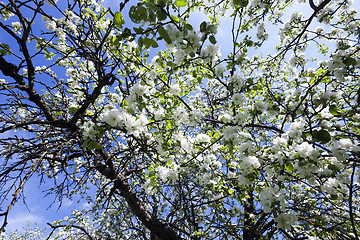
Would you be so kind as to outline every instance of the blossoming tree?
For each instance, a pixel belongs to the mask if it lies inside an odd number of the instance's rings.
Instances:
[[[359,239],[360,229],[359,175],[360,103],[359,53],[360,25],[357,10],[353,9],[349,0],[298,1],[282,0],[160,0],[122,1],[117,9],[108,9],[95,0],[9,0],[0,3],[1,20],[0,65],[0,125],[1,163],[0,174],[2,231],[10,220],[8,214],[14,204],[23,197],[21,193],[30,178],[53,182],[49,192],[60,199],[77,195],[83,196],[92,206],[91,210],[74,211],[72,216],[50,224],[49,238],[58,239],[294,239]],[[229,34],[230,50],[221,54],[218,26]],[[199,24],[189,19],[201,13],[207,19]],[[222,19],[232,23],[227,26],[219,25]],[[301,14],[296,8],[306,9]]]

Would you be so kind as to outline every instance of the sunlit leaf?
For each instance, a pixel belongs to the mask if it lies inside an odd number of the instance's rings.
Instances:
[[[178,0],[173,3],[178,7],[183,7],[187,5],[187,2],[184,0]]]
[[[180,19],[177,17],[173,15],[170,16],[172,20],[178,23],[180,22]]]
[[[290,172],[293,172],[294,171],[294,167],[293,166],[290,162],[286,162],[284,165],[285,169]]]
[[[118,28],[122,28],[122,26],[125,22],[124,18],[121,12],[117,11],[115,14],[114,19],[114,23]]]
[[[329,108],[329,112],[333,115],[335,116],[340,114],[339,113],[336,106],[335,105],[331,105]]]

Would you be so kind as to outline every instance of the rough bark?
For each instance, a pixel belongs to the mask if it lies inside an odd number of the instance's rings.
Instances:
[[[254,221],[252,217],[251,216],[255,214],[254,200],[253,193],[250,191],[248,191],[249,198],[247,200],[244,205],[244,219],[243,236],[243,240],[254,240],[259,239],[259,235]]]

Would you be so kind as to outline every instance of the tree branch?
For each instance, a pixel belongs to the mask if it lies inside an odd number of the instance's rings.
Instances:
[[[101,162],[101,160],[95,154],[91,154],[95,156],[95,168],[103,175],[109,179],[114,180],[114,187],[119,190],[121,194],[125,199],[129,206],[132,211],[145,226],[158,237],[162,240],[179,240],[181,239],[174,230],[170,228],[167,224],[163,223],[155,216],[148,210],[143,201],[140,200],[132,188],[125,176],[114,169],[115,168],[111,169]],[[102,153],[101,155],[106,154]]]
[[[314,11],[317,11],[317,7],[314,3],[313,0],[309,0],[309,3],[311,7]]]
[[[72,227],[75,228],[79,229],[84,232],[89,239],[90,240],[94,240],[94,239],[88,232],[85,228],[80,226],[75,225],[69,225]],[[54,229],[59,228],[66,227],[70,226],[68,225],[59,225],[55,226],[49,223],[46,224],[48,225]]]

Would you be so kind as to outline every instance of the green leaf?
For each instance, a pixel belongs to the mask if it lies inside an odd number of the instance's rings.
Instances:
[[[203,42],[206,40],[208,35],[206,34],[202,35],[202,36],[200,40]]]
[[[167,31],[162,27],[160,27],[158,31],[160,36],[164,39],[166,43],[171,44],[172,42],[172,41]]]
[[[142,103],[138,105],[138,108],[140,112],[146,107],[146,104],[144,103]]]
[[[122,35],[118,35],[114,37],[113,38],[113,42],[114,46],[119,47],[120,43],[120,42],[123,38],[122,39]]]
[[[87,146],[89,150],[97,149],[101,149],[103,148],[100,144],[93,140],[91,140],[88,144]]]
[[[144,29],[140,27],[139,28],[135,27],[133,27],[133,29],[136,33],[140,34],[144,32]]]
[[[167,19],[167,14],[160,9],[159,9],[155,12],[157,13],[157,17],[159,21],[163,21]]]
[[[356,59],[350,57],[346,57],[348,58],[344,59],[343,63],[347,66],[353,65],[351,66],[356,66],[357,62]]]
[[[183,7],[187,5],[187,2],[184,0],[178,0],[173,3],[178,7]]]
[[[336,106],[335,105],[331,105],[329,108],[329,112],[333,115],[335,116],[339,115],[339,113]]]
[[[146,48],[148,48],[152,47],[156,48],[158,47],[158,43],[153,39],[145,38],[144,40],[143,38],[143,43]]]
[[[246,46],[251,47],[253,46],[254,42],[251,40],[246,40]]]
[[[214,44],[218,43],[217,42],[214,36],[210,36],[209,39],[210,43]]]
[[[139,37],[138,42],[139,47],[142,47],[143,45],[143,38],[141,37]]]
[[[332,194],[331,195],[331,199],[333,200],[337,200],[338,199],[338,195]]]
[[[167,0],[157,0],[157,2],[158,6],[163,7],[165,7],[167,2]]]
[[[322,129],[318,131],[314,131],[314,132],[313,136],[314,134],[315,141],[321,142],[322,143],[326,143],[330,141],[331,140],[331,136],[328,131],[327,131],[323,129]]]
[[[248,5],[249,1],[250,0],[233,0],[233,2],[234,6],[239,7],[246,7]]]
[[[98,138],[102,138],[105,134],[105,131],[103,131],[99,133],[95,136]]]
[[[155,12],[150,9],[148,9],[148,20],[151,22],[156,22],[157,14]]]
[[[82,147],[86,148],[88,145],[88,144],[91,140],[92,139],[87,139],[83,142]]]
[[[114,19],[114,23],[118,28],[122,28],[122,26],[125,22],[124,18],[121,12],[117,11],[115,14]]]
[[[125,28],[122,33],[121,35],[122,39],[126,39],[130,36],[132,35],[131,30],[129,28]]]
[[[178,23],[180,22],[180,19],[177,17],[173,15],[170,16],[172,20]]]
[[[193,29],[192,25],[188,24],[186,24],[185,27],[186,29],[192,31],[190,30],[194,30]]]
[[[311,136],[311,133],[309,132],[303,132],[302,136],[305,138]]]
[[[152,45],[150,45],[154,48],[155,48],[159,47],[158,43],[156,43],[158,42],[152,39]]]
[[[69,109],[69,113],[72,114],[76,113],[79,109],[78,107],[72,107]]]
[[[206,21],[203,21],[200,25],[200,32],[206,32],[207,25]]]
[[[129,12],[129,16],[131,20],[135,23],[139,23],[143,20],[147,20],[148,15],[147,12],[146,8],[140,5],[141,6],[131,6]]]
[[[129,114],[134,114],[135,112],[136,111],[132,108],[129,107],[126,109]]]
[[[10,48],[8,44],[4,43],[0,43],[0,44],[3,49],[0,49],[0,55],[5,56],[7,54],[11,55],[10,50]]]
[[[284,165],[285,169],[290,172],[293,172],[294,171],[294,167],[293,166],[290,162],[286,162]]]
[[[329,169],[335,173],[339,173],[340,171],[339,167],[333,164],[328,164],[328,169]]]

